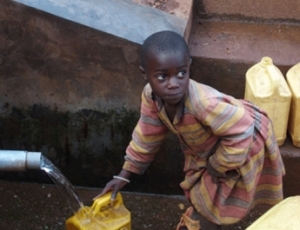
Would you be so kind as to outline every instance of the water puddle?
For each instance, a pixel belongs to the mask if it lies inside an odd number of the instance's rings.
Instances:
[[[72,185],[56,166],[52,164],[52,163],[49,159],[44,156],[41,156],[41,170],[44,170],[49,176],[53,181],[61,192],[65,197],[73,213],[75,213],[80,209],[84,207],[83,203],[79,198],[75,191],[73,186]]]

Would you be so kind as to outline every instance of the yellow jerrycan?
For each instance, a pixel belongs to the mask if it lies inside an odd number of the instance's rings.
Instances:
[[[111,192],[97,199],[96,199],[91,207],[83,207],[78,210],[73,216],[66,220],[66,229],[69,230],[131,230],[131,214],[123,204],[123,200],[121,194],[119,193],[114,201],[111,201]]]
[[[288,126],[288,131],[291,137],[294,146],[299,147],[300,147],[300,63],[299,63],[290,68],[286,75],[288,84],[290,88],[292,95],[292,96],[289,121]]]
[[[246,230],[300,230],[300,196],[292,196],[288,197],[282,201],[271,208],[250,225]]]
[[[284,142],[286,138],[289,114],[291,99],[291,93],[286,81],[283,75],[279,69],[273,63],[272,59],[269,57],[263,57],[260,62],[251,67],[246,73],[246,79],[245,92],[244,99],[248,100],[255,104],[262,109],[267,112],[268,116],[272,121],[274,127],[274,131],[278,145],[281,146]]]

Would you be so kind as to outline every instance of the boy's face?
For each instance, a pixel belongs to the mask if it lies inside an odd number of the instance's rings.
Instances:
[[[186,52],[178,51],[166,53],[153,53],[148,55],[148,61],[145,67],[140,67],[145,79],[149,82],[154,93],[154,94],[162,99],[166,105],[172,106],[176,106],[185,95],[188,88],[189,80],[189,72],[191,60],[189,56]]]

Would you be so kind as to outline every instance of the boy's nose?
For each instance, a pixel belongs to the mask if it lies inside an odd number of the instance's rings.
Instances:
[[[168,82],[167,88],[168,87],[170,89],[179,87],[179,85],[177,81],[176,77],[171,77]]]

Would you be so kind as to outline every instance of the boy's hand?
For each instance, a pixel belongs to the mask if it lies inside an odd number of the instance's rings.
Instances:
[[[100,194],[93,198],[93,200],[94,200],[102,196],[111,191],[112,191],[111,200],[112,201],[116,198],[118,191],[122,189],[127,183],[123,181],[117,179],[113,179],[107,183],[105,187]]]
[[[122,189],[129,181],[127,182],[123,180],[117,179],[119,178],[115,178],[113,179],[107,183],[105,187],[100,194],[93,198],[93,200],[94,200],[98,198],[111,191],[112,191],[111,199],[112,201],[116,198],[118,191]],[[119,177],[127,179],[131,176],[131,172],[130,172],[126,170],[122,169],[118,176],[116,177]]]

